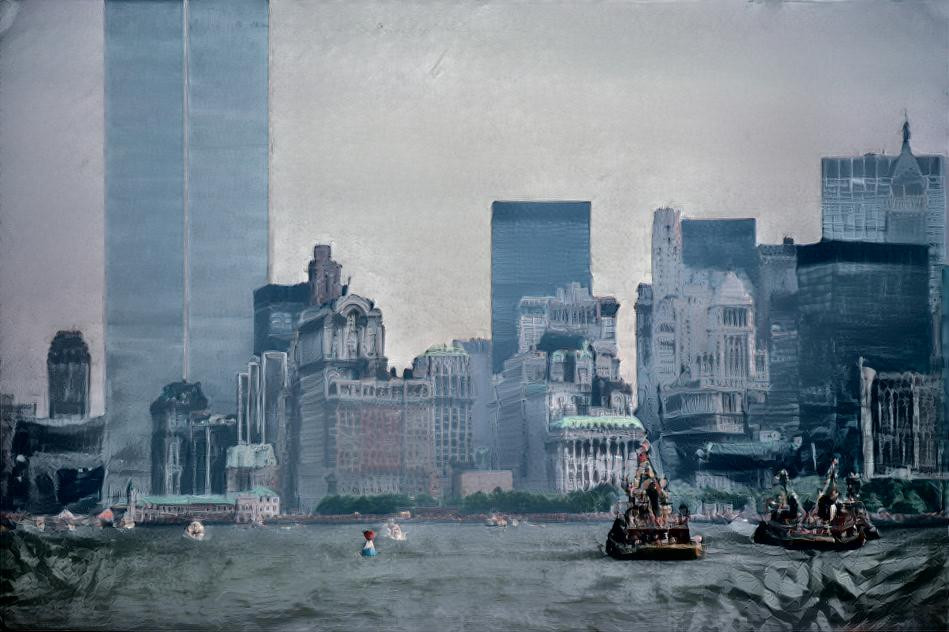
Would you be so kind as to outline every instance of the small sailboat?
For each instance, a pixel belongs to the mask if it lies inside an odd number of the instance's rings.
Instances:
[[[135,523],[128,511],[126,511],[122,516],[118,523],[113,523],[115,527],[122,530],[129,530],[135,528]]]
[[[494,527],[508,527],[509,522],[505,516],[496,513],[492,513],[485,521],[485,526]]]
[[[205,533],[205,529],[200,521],[193,521],[185,528],[184,536],[190,539],[200,541],[204,539]]]
[[[370,530],[366,530],[362,532],[365,539],[365,543],[361,551],[361,555],[364,557],[373,557],[378,555],[373,542],[375,535],[374,531]]]

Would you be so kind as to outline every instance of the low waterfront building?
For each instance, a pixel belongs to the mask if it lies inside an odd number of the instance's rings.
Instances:
[[[280,515],[280,499],[277,493],[267,487],[257,487],[238,493],[211,495],[175,495],[133,494],[131,507],[115,504],[115,508],[129,510],[136,523],[180,523],[194,520],[213,521],[231,521],[248,523]]]
[[[546,443],[547,465],[554,490],[561,493],[590,490],[602,484],[619,487],[627,477],[631,477],[637,469],[637,451],[645,436],[645,428],[635,416],[567,416],[552,422]]]
[[[272,490],[263,486],[257,486],[252,489],[235,495],[235,521],[239,523],[256,523],[266,519],[274,517],[280,514],[280,497]]]

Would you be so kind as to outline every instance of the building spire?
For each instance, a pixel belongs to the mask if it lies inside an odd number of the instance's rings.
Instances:
[[[906,109],[904,109],[904,121],[901,129],[902,131],[902,136],[903,148],[908,148],[911,135],[910,126],[908,119],[908,115]]]

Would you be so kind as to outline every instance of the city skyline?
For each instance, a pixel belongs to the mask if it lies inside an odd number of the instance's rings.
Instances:
[[[125,628],[133,620],[156,628],[499,629],[947,629],[949,504],[949,219],[946,191],[949,149],[949,0],[553,0],[346,0],[0,0],[0,527],[5,571],[0,619],[11,628]],[[653,591],[633,586],[646,569]]]
[[[494,199],[591,199],[593,291],[632,305],[636,283],[649,279],[648,251],[649,213],[671,201],[691,217],[757,217],[760,242],[777,243],[788,233],[800,243],[816,242],[820,233],[820,157],[882,150],[897,155],[902,111],[909,110],[916,153],[944,153],[946,96],[934,50],[946,47],[938,32],[947,19],[939,5],[920,5],[917,12],[903,12],[884,4],[865,14],[849,6],[729,6],[713,20],[723,48],[715,49],[707,35],[657,60],[650,51],[658,35],[621,36],[604,23],[637,12],[635,5],[614,7],[575,34],[570,46],[540,44],[529,68],[535,77],[523,87],[495,78],[477,102],[485,120],[478,124],[449,114],[455,100],[474,97],[462,79],[481,77],[486,65],[511,68],[535,40],[514,46],[507,35],[530,16],[530,7],[447,8],[426,19],[418,10],[374,7],[366,16],[346,9],[331,15],[274,2],[271,29],[270,281],[280,283],[302,281],[299,263],[313,241],[333,242],[358,292],[376,297],[387,309],[392,363],[403,368],[432,343],[489,334],[489,207]],[[5,253],[18,275],[4,274],[3,385],[24,401],[44,401],[43,358],[57,330],[83,330],[92,356],[91,412],[103,412],[103,297],[101,251],[104,207],[101,178],[102,112],[102,10],[96,3],[66,3],[65,7],[22,6],[3,40],[3,110],[22,114],[5,118],[3,209]],[[378,109],[380,90],[401,78],[411,87],[393,93],[396,107],[391,115],[335,107],[325,96],[311,99],[319,80],[340,99]],[[629,78],[610,73],[609,83],[589,83],[578,70],[619,52],[644,64],[629,67]],[[77,104],[69,119],[82,135],[43,136],[44,115],[68,130],[54,104],[30,113],[21,94],[36,102]],[[790,32],[771,43],[757,42],[760,59],[743,59],[735,38],[765,31],[778,15]],[[671,6],[651,14],[641,29],[665,33],[671,20],[700,21],[705,15],[700,7]],[[26,208],[92,246],[63,261],[63,240],[55,230],[39,234],[27,221]],[[635,365],[632,310],[622,310],[617,334],[626,379]],[[582,8],[559,7],[543,20],[541,32],[565,37]],[[737,99],[734,88],[761,77],[768,72],[783,86],[777,95]],[[55,88],[28,81],[21,51],[32,51],[35,68],[58,67],[64,76]],[[705,63],[741,58],[716,84],[688,66],[705,52],[714,54]],[[839,34],[862,52],[827,66],[820,55]],[[820,22],[814,51],[791,55],[793,32],[815,29]],[[528,111],[535,118],[519,132],[497,117],[507,111],[523,124]],[[543,87],[556,89],[556,103],[545,105],[532,92]],[[490,35],[499,46],[488,56],[481,55],[475,43]],[[469,25],[439,46],[445,23]],[[444,138],[422,131],[436,123],[456,130]],[[440,175],[444,168],[458,174],[460,165],[470,165],[462,182]],[[871,71],[881,80],[870,85],[850,79]],[[300,49],[307,33],[317,34],[321,46]],[[386,63],[375,55],[392,49],[405,55]],[[53,179],[48,192],[37,192],[36,177]],[[405,27],[409,21],[429,25],[428,35]],[[19,30],[46,24],[27,42]],[[307,57],[322,46],[333,53],[324,60]],[[63,187],[69,186],[70,213],[63,215]],[[668,103],[660,118],[649,94]],[[66,185],[53,178],[51,169],[71,175]],[[611,46],[598,50],[594,34],[606,37]],[[575,96],[556,86],[575,84],[581,89]],[[296,70],[301,60],[314,62],[303,75]],[[314,151],[339,164],[315,162]],[[873,112],[857,107],[872,96]],[[367,186],[367,169],[380,175]],[[425,152],[444,162],[437,169]],[[5,121],[22,120],[17,131]],[[418,100],[417,112],[403,107]],[[345,40],[353,52],[338,51]],[[343,149],[330,153],[327,141]]]

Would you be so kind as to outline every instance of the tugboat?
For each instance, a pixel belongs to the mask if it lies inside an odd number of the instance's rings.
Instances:
[[[880,537],[863,503],[859,498],[860,486],[859,478],[853,473],[847,477],[847,497],[840,501],[836,483],[837,475],[837,460],[833,459],[829,469],[826,481],[813,512],[801,512],[797,494],[791,489],[787,470],[781,470],[777,476],[778,482],[783,489],[778,498],[770,503],[771,511],[768,519],[761,520],[753,536],[754,543],[779,546],[796,550],[853,550],[862,547],[866,542]]]
[[[657,478],[649,458],[649,443],[646,439],[639,449],[637,470],[632,481],[625,481],[624,486],[629,501],[617,503],[615,520],[607,536],[605,551],[612,558],[622,560],[694,560],[703,556],[704,550],[701,536],[692,536],[689,527],[690,514],[687,505],[681,505],[675,514],[669,504],[668,480]]]

